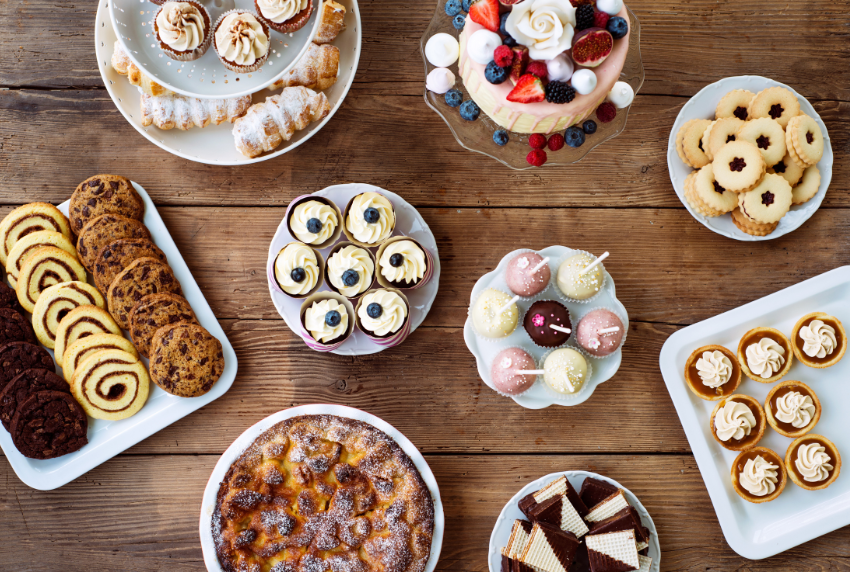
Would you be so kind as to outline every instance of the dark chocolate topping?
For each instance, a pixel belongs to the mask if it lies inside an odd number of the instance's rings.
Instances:
[[[571,335],[551,328],[551,324],[572,330],[572,326],[567,308],[559,302],[550,300],[541,300],[532,304],[526,313],[523,324],[526,331],[534,342],[541,347],[552,348],[560,346],[567,342]]]
[[[604,481],[589,476],[582,484],[580,495],[581,499],[587,507],[592,507],[598,504],[619,490],[616,487]]]

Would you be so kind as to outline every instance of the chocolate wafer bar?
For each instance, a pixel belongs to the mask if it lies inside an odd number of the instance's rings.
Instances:
[[[639,552],[643,548],[639,546],[648,542],[648,536],[644,533],[649,531],[644,528],[637,512],[633,507],[629,506],[610,517],[592,524],[589,531],[590,534],[600,534],[628,530],[634,530]]]
[[[641,565],[636,547],[634,530],[621,531],[587,536],[586,540],[591,572],[631,572],[639,569]]]
[[[617,490],[615,493],[591,508],[589,513],[585,518],[586,521],[592,523],[598,522],[613,516],[624,509],[629,508],[629,505],[622,490]]]
[[[640,568],[634,572],[650,572],[652,564],[652,559],[647,556],[639,555],[638,557],[640,564]]]
[[[560,494],[547,499],[531,508],[530,512],[532,520],[536,522],[545,522],[557,526],[562,530],[566,532],[572,532],[579,538],[585,535],[589,529],[577,511],[570,502],[566,494]]]
[[[593,507],[618,491],[617,487],[607,482],[592,477],[588,477],[583,481],[579,495],[581,499],[587,507]]]
[[[524,551],[518,560],[523,563],[540,569],[546,572],[567,572],[581,543],[574,534],[562,531],[558,527],[545,523],[535,523]]]

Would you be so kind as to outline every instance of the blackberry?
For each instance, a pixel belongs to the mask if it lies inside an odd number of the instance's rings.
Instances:
[[[577,7],[575,15],[576,19],[575,31],[579,31],[594,27],[595,20],[594,9],[591,4],[582,4]]]
[[[546,100],[551,103],[562,104],[571,102],[575,98],[576,92],[573,87],[564,82],[556,81],[551,81],[546,85],[545,90]]]

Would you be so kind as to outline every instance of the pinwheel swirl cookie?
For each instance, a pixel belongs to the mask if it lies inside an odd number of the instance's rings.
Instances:
[[[19,274],[26,260],[37,248],[45,246],[53,246],[61,249],[76,257],[76,251],[73,243],[68,237],[59,232],[42,230],[28,234],[17,241],[9,253],[6,263],[7,280],[12,288],[16,287]]]
[[[103,297],[94,287],[84,282],[75,281],[57,284],[48,288],[42,292],[33,310],[33,328],[40,343],[48,348],[53,349],[56,344],[56,336],[60,323],[68,314],[72,310],[80,306],[87,305],[103,308],[105,304]]]
[[[121,330],[109,314],[105,310],[93,305],[82,305],[70,311],[60,322],[56,332],[54,352],[57,362],[64,365],[64,354],[66,349],[78,340],[96,334],[109,333],[117,335],[121,335]]]
[[[119,349],[112,349],[98,352],[86,358],[76,369],[72,378],[71,389],[74,396],[89,416],[96,419],[113,420],[125,419],[137,413],[148,399],[150,379],[147,371],[137,356]]]
[[[87,277],[86,271],[74,255],[54,246],[46,246],[38,248],[31,253],[21,269],[16,286],[17,297],[22,307],[29,312],[32,312],[42,292],[53,285],[74,281],[85,282]]]
[[[52,231],[61,233],[68,238],[72,236],[68,219],[53,205],[38,202],[27,204],[12,210],[0,223],[0,262],[5,267],[10,252],[17,241],[23,237],[38,231]]]

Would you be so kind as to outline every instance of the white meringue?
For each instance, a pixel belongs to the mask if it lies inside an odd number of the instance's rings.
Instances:
[[[548,74],[548,79],[551,81],[559,81],[566,82],[572,77],[574,69],[574,65],[572,60],[566,53],[562,53],[554,58],[546,62]]]
[[[624,4],[622,0],[597,0],[596,7],[599,11],[604,12],[612,16],[617,15],[622,9]]]
[[[485,65],[494,60],[494,52],[496,48],[502,44],[501,37],[495,33],[485,29],[481,29],[472,34],[467,43],[467,49],[469,57],[478,64]]]
[[[425,48],[425,53],[426,57],[431,64],[438,67],[447,67],[453,64],[458,60],[460,52],[458,41],[452,36],[446,33],[439,33],[432,36],[427,42]]]
[[[635,95],[634,91],[630,84],[621,81],[617,81],[607,96],[607,100],[611,102],[616,107],[621,109],[629,106],[633,102]]]
[[[438,67],[435,68],[428,74],[426,82],[426,88],[431,91],[438,94],[444,94],[455,85],[456,78],[452,71],[446,68]]]
[[[571,82],[572,87],[581,95],[586,95],[592,93],[595,89],[597,85],[597,78],[594,72],[589,69],[579,69],[572,75]]]

